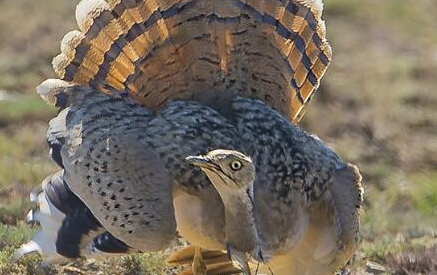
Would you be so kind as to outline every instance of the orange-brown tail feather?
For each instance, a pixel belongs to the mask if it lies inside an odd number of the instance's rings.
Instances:
[[[221,99],[236,96],[261,98],[296,123],[317,87],[331,59],[331,49],[326,39],[325,25],[322,16],[322,0],[294,0],[284,1],[262,0],[161,0],[148,1],[120,0],[82,0],[77,8],[76,14],[79,30],[68,33],[63,40],[60,54],[53,61],[54,68],[60,79],[74,85],[90,85],[105,92],[102,87],[111,86],[122,92],[127,91],[138,103],[153,109],[159,108],[169,99],[193,99],[215,104]]]

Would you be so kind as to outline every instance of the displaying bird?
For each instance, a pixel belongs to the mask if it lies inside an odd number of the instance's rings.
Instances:
[[[218,112],[199,103],[187,101],[174,101],[155,114],[136,104],[129,97],[102,94],[90,88],[71,87],[63,90],[56,96],[71,104],[50,122],[49,137],[53,157],[60,162],[64,170],[48,183],[40,195],[40,209],[33,215],[42,225],[42,229],[30,243],[22,247],[17,256],[38,250],[49,260],[59,257],[99,256],[108,253],[123,253],[158,250],[171,240],[168,236],[175,234],[172,219],[176,220],[179,233],[191,243],[207,249],[227,249],[225,211],[217,189],[197,170],[191,168],[184,158],[188,156],[226,147],[243,151],[252,158],[257,170],[257,177],[254,184],[254,215],[264,259],[280,269],[281,259],[291,264],[296,256],[305,255],[298,247],[309,245],[309,253],[314,253],[329,266],[343,264],[355,249],[358,235],[358,214],[356,206],[360,204],[359,173],[344,163],[318,139],[305,133],[259,99],[233,98],[232,107],[235,115],[232,122]],[[157,240],[164,240],[156,247],[147,242],[149,229],[158,235],[164,232]],[[344,170],[350,173],[340,183],[336,182],[337,174]],[[172,203],[175,207],[175,213],[161,208]],[[165,183],[170,182],[166,175],[175,181],[171,191]],[[312,229],[308,221],[321,224]],[[300,243],[309,234],[309,242]],[[340,184],[345,186],[330,192]],[[71,200],[73,207],[63,207],[64,203],[69,206]],[[326,206],[330,201],[340,203]],[[73,234],[75,238],[61,238]],[[319,209],[331,215],[320,214]],[[346,257],[337,259],[343,253]],[[180,225],[192,226],[187,229]]]
[[[319,205],[334,184],[331,179],[348,166],[319,140],[294,126],[302,115],[331,60],[331,49],[326,40],[321,1],[317,0],[153,0],[81,0],[75,12],[79,29],[66,34],[61,44],[61,53],[53,61],[53,66],[60,79],[44,81],[37,89],[42,98],[61,109],[59,115],[50,122],[48,138],[52,156],[62,170],[44,181],[42,188],[31,196],[38,206],[27,218],[41,223],[41,229],[30,242],[18,249],[15,258],[37,250],[48,261],[82,257],[99,257],[115,254],[160,250],[171,241],[176,231],[192,244],[210,250],[226,250],[225,207],[218,191],[198,169],[194,169],[185,161],[185,157],[202,154],[218,148],[236,149],[251,157],[257,170],[257,178],[254,184],[254,215],[264,258],[272,263],[295,248],[308,228],[305,219],[312,220],[305,211]],[[344,263],[354,250],[358,227],[355,206],[337,206],[349,219],[335,217],[340,236],[355,236],[347,239],[339,238],[343,244],[336,255],[346,255],[339,263]],[[347,183],[356,188],[358,180],[351,176]]]

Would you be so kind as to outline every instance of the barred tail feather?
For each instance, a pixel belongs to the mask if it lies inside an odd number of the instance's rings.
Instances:
[[[77,7],[76,16],[79,29],[66,34],[61,45],[61,54],[54,59],[53,66],[60,79],[72,85],[90,85],[104,92],[106,84],[122,92],[126,91],[139,103],[149,108],[158,109],[169,99],[196,99],[207,104],[238,95],[263,99],[291,120],[296,123],[317,87],[331,59],[331,49],[326,39],[326,31],[322,15],[323,5],[321,0],[287,0],[283,1],[263,0],[168,0],[141,1],[126,0],[82,0]],[[50,101],[50,94],[43,97]]]

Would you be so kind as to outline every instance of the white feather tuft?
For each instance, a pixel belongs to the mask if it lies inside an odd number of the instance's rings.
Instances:
[[[112,253],[104,252],[100,250],[95,247],[95,243],[92,241],[90,242],[89,242],[85,249],[81,250],[83,257],[90,259],[103,260],[108,258],[109,257],[113,257],[117,256],[126,255],[126,253]]]
[[[110,9],[112,9],[123,0],[107,0],[108,5],[112,8]]]
[[[323,1],[321,0],[297,0],[295,1],[309,8],[316,16],[317,17],[321,17],[323,10]]]
[[[56,103],[56,97],[59,93],[64,91],[66,87],[70,87],[73,85],[65,81],[58,79],[48,79],[43,82],[36,88],[37,92],[47,103],[51,105],[55,105]]]
[[[103,0],[83,0],[76,6],[76,18],[79,29],[85,34],[93,23],[95,18],[99,16],[101,12],[110,8],[107,2]]]
[[[31,223],[37,221],[35,218],[34,211],[35,210],[30,210],[28,214],[26,216],[25,220],[27,223]]]
[[[37,242],[36,244],[36,242],[32,240],[27,243],[23,245],[17,250],[15,252],[11,258],[11,262],[14,263],[23,257],[31,253],[35,253],[36,252],[41,254],[41,248]]]
[[[58,233],[66,216],[51,203],[44,191],[40,191],[30,195],[32,201],[38,204],[39,209],[30,211],[25,219],[30,222],[37,222],[40,224],[41,228],[34,236],[31,241],[23,245],[16,251],[11,260],[14,262],[28,254],[36,252],[42,256],[45,262],[50,262],[50,263],[63,261],[65,258],[56,252],[56,242]],[[45,184],[49,181],[46,179],[43,183],[43,190]]]
[[[78,30],[73,30],[64,35],[64,36],[61,42],[61,52],[66,55],[67,58],[74,58],[75,50],[76,52],[76,47],[78,46],[85,36]]]
[[[52,61],[52,66],[55,72],[60,78],[64,78],[65,74],[65,69],[68,65],[70,61],[63,53],[60,53],[60,54],[54,57]]]

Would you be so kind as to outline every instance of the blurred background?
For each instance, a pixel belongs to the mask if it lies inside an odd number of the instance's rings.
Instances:
[[[334,50],[334,59],[323,80],[320,88],[301,124],[302,128],[319,136],[346,160],[358,165],[363,173],[366,193],[362,222],[363,239],[359,250],[343,274],[437,274],[437,30],[437,0],[325,0],[325,17],[328,29],[328,38]],[[42,182],[44,177],[58,168],[49,160],[45,137],[48,121],[56,112],[36,96],[34,87],[47,77],[54,77],[50,60],[59,52],[59,41],[66,32],[75,28],[74,9],[78,0],[0,0],[0,274],[39,274],[38,257],[31,257],[14,265],[8,263],[9,256],[17,246],[27,240],[35,230],[21,221],[31,206],[28,201],[28,193]],[[99,262],[77,262],[67,266],[45,268],[47,274],[162,274],[170,271],[162,266],[163,254],[120,258]]]

